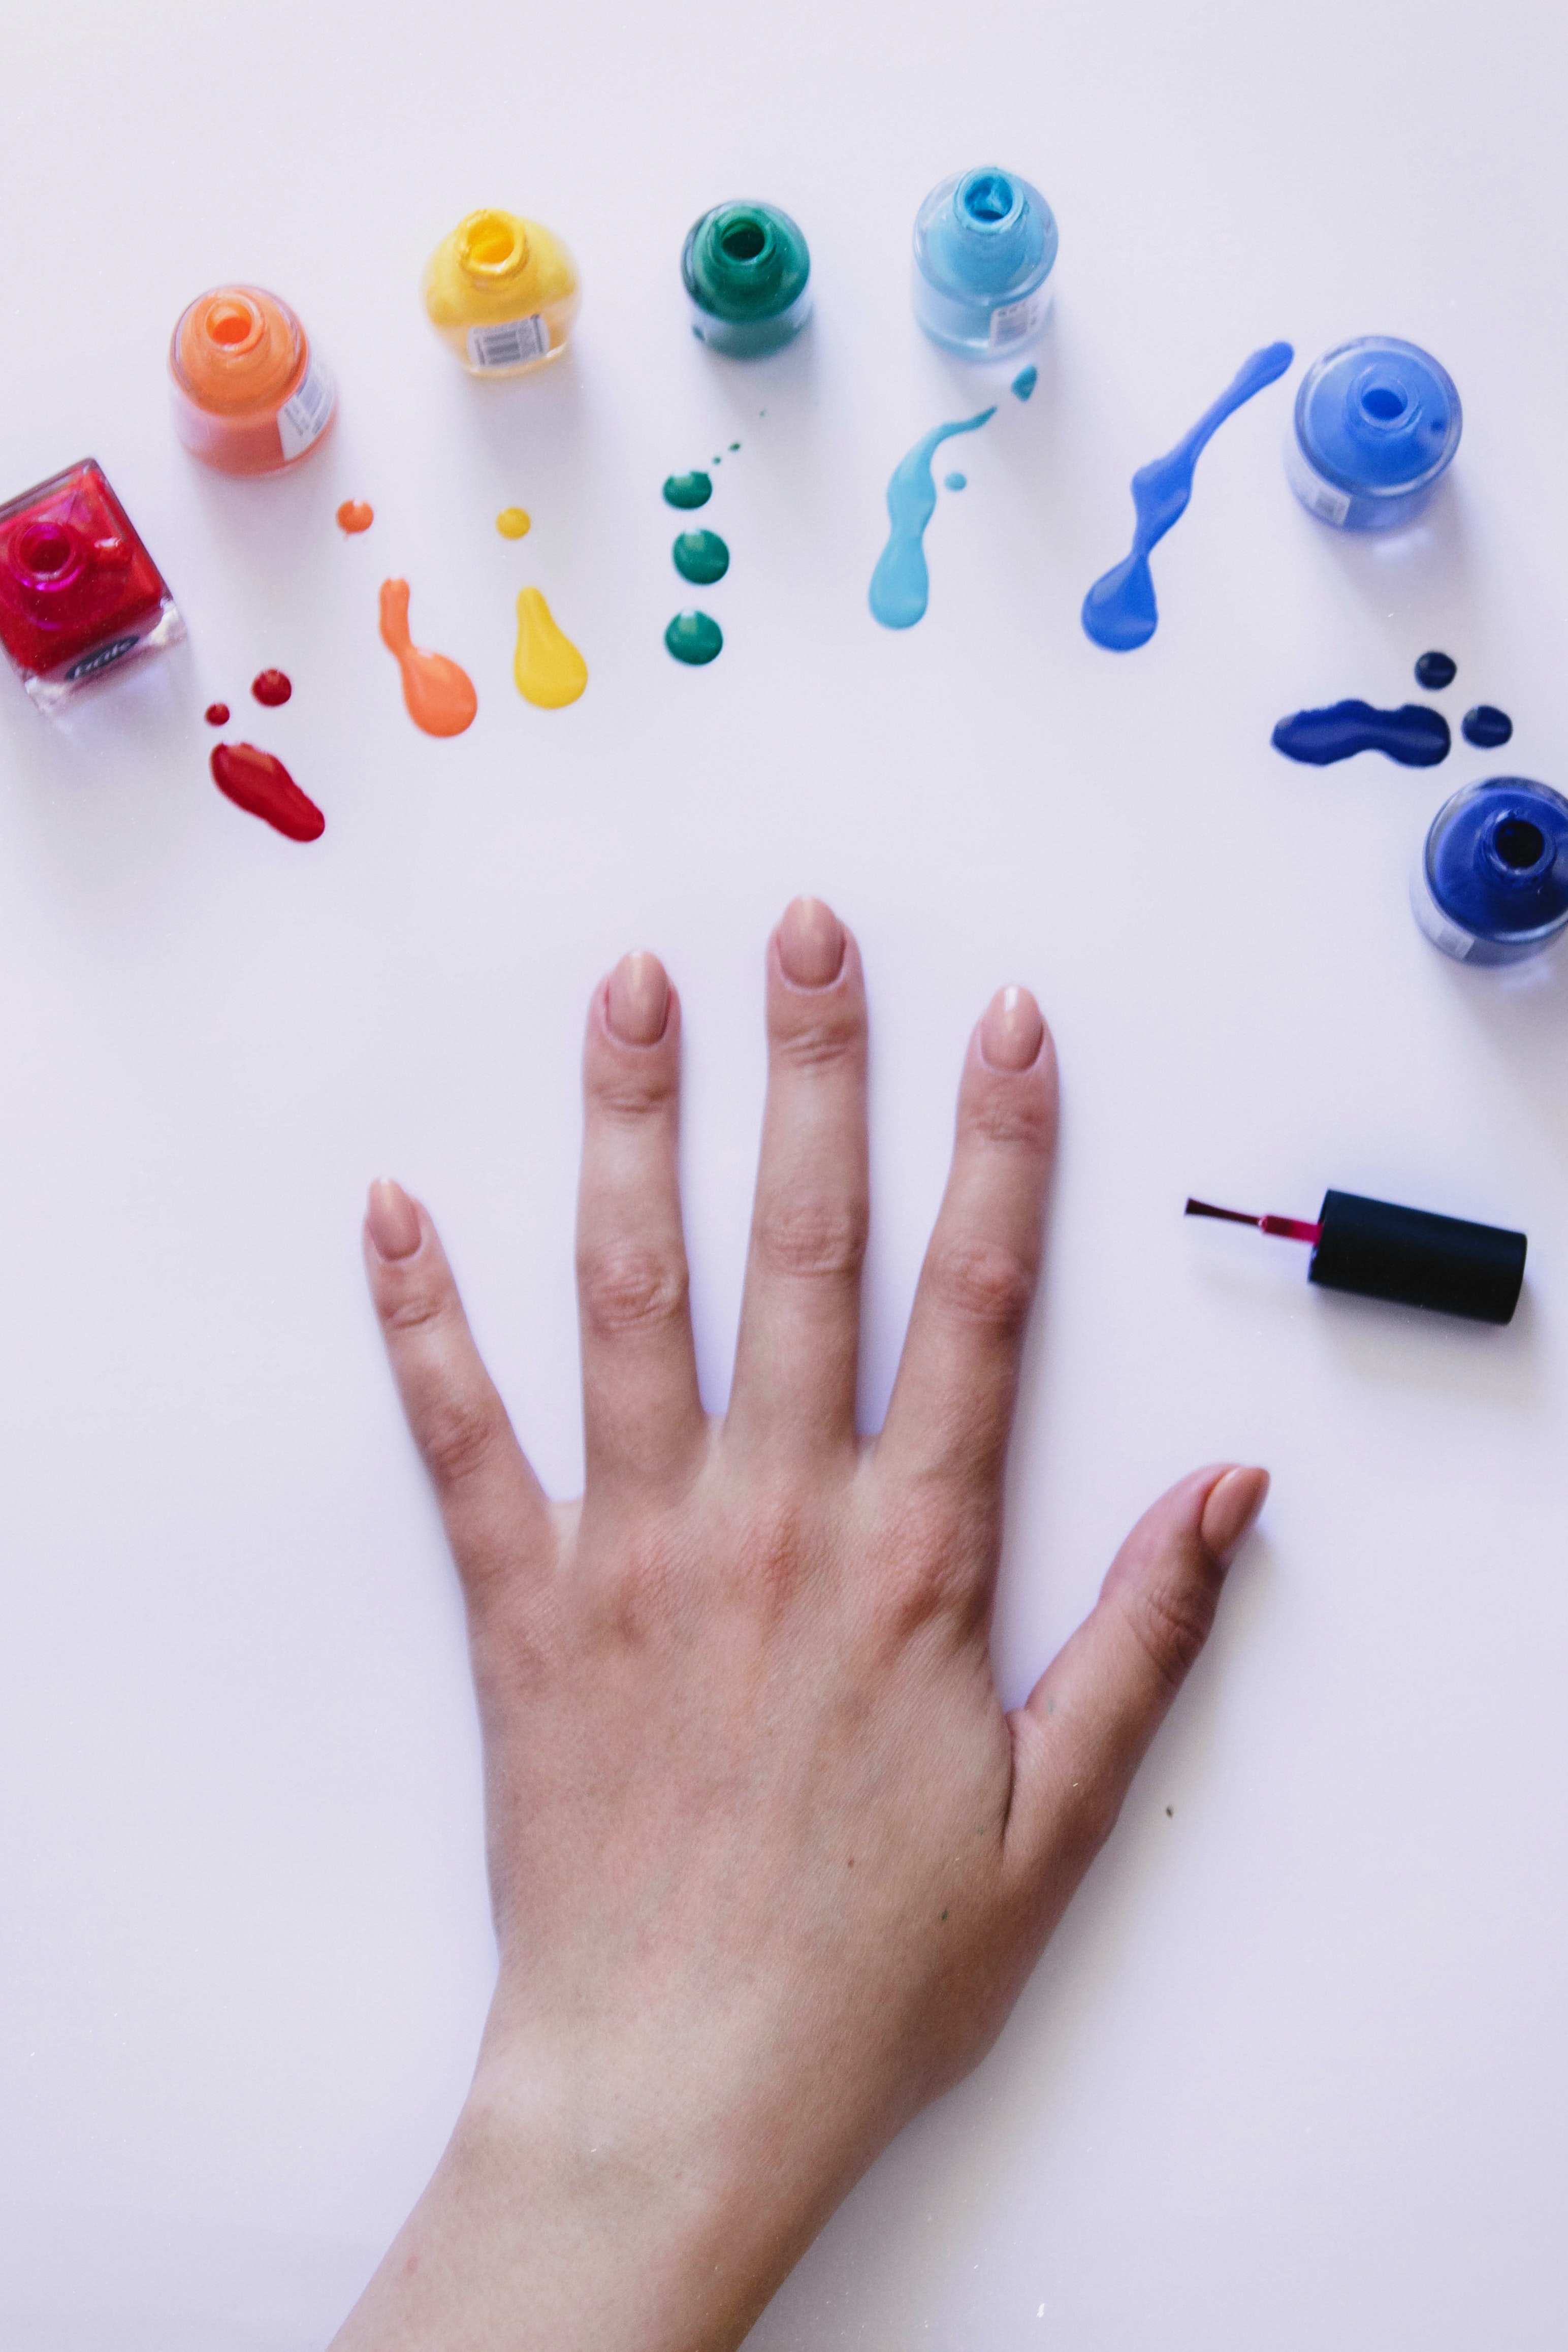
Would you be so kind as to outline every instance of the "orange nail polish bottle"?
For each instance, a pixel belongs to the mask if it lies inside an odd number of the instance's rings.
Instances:
[[[173,331],[169,359],[175,429],[183,445],[197,457],[225,472],[249,476],[277,471],[303,457],[324,436],[335,417],[336,395],[331,377],[316,356],[299,320],[281,299],[259,288],[232,285],[206,291],[186,309]]]

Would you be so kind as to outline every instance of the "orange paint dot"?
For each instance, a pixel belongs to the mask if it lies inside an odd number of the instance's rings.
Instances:
[[[350,499],[343,502],[336,510],[336,520],[346,534],[353,535],[369,530],[374,519],[373,509],[370,503]]]
[[[384,581],[380,591],[380,629],[383,641],[399,661],[405,707],[415,726],[433,736],[448,737],[462,733],[472,722],[478,708],[476,688],[461,667],[444,656],[420,649],[412,644],[408,618],[410,596],[409,583],[400,578]]]

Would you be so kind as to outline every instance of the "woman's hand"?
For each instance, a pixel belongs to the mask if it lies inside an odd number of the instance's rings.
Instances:
[[[581,1503],[553,1506],[541,1492],[475,1349],[431,1218],[392,1182],[373,1187],[366,1227],[370,1280],[411,1427],[433,1476],[465,1596],[483,1734],[499,1979],[470,2097],[434,2179],[339,2339],[340,2352],[717,2352],[735,2346],[838,2201],[893,2134],[985,2052],[1117,1812],[1135,1768],[1209,1629],[1226,1563],[1261,1507],[1265,1473],[1224,1465],[1195,1472],[1146,1513],[1116,1558],[1096,1607],[1019,1711],[1002,1712],[987,1639],[1000,1543],[1003,1466],[1037,1265],[1057,1106],[1053,1048],[1032,997],[1013,988],[994,999],[967,1049],[951,1176],[924,1268],[885,1428],[873,1441],[855,1433],[859,1284],[868,1222],[865,1001],[856,945],[825,906],[797,900],[768,947],[768,1090],[733,1394],[720,1421],[698,1399],[677,1178],[679,1003],[654,957],[629,955],[595,994],[588,1022],[578,1254],[588,1479]]]

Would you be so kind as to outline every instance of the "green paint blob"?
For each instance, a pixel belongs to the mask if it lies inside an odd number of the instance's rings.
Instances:
[[[695,470],[682,475],[673,475],[664,481],[663,494],[667,503],[679,509],[689,509],[699,508],[707,502],[712,493],[711,478],[706,472]]]
[[[716,657],[722,647],[723,638],[719,625],[709,616],[696,610],[679,614],[665,629],[664,641],[668,650],[678,661],[694,666],[706,665]]]
[[[684,578],[697,584],[710,584],[721,579],[727,571],[730,558],[727,543],[716,533],[706,530],[683,532],[674,540],[672,551],[675,567]]]
[[[741,446],[738,441],[735,441],[728,445],[729,450],[733,452],[738,451]]]

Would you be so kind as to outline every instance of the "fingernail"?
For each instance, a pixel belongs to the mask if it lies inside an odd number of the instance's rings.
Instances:
[[[398,1183],[389,1179],[379,1179],[371,1185],[367,1207],[367,1223],[372,1243],[383,1260],[402,1260],[413,1255],[420,1245],[421,1233],[417,1213],[413,1202]]]
[[[612,973],[608,988],[607,1018],[611,1034],[623,1044],[644,1046],[656,1043],[664,1032],[670,991],[667,977],[660,960],[650,952],[634,951],[623,957]]]
[[[819,899],[801,897],[791,902],[781,919],[778,934],[780,963],[786,978],[799,987],[813,989],[824,988],[837,978],[843,965],[845,940],[843,928],[831,908]]]
[[[1227,1565],[1258,1518],[1270,1486],[1270,1475],[1260,1467],[1235,1467],[1228,1470],[1208,1493],[1199,1529],[1204,1545],[1222,1565]]]
[[[1044,1021],[1034,997],[1027,989],[1012,985],[998,992],[989,1005],[981,1024],[980,1040],[982,1057],[993,1069],[1017,1074],[1030,1067],[1038,1056],[1044,1034]]]

